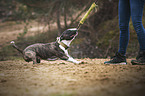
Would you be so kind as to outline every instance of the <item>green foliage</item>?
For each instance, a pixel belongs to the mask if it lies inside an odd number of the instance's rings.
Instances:
[[[26,34],[28,31],[27,27],[25,25],[23,33],[19,33],[19,37],[18,35],[17,38],[18,40],[23,39]]]
[[[29,26],[28,28],[29,22],[30,21],[25,21],[25,25],[23,31],[23,33],[19,33],[19,35],[17,37],[18,40],[23,39],[25,38],[23,37],[27,34],[28,30]],[[31,26],[30,25],[30,27],[31,27]]]

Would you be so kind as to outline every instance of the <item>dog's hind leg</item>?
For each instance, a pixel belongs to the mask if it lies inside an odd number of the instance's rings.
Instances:
[[[47,58],[48,61],[54,61],[58,59],[58,57],[54,56],[50,57],[52,58]]]

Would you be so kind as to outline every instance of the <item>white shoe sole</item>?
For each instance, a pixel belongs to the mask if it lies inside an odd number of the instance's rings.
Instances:
[[[127,63],[126,62],[123,62],[119,63],[104,63],[107,65],[127,65]]]

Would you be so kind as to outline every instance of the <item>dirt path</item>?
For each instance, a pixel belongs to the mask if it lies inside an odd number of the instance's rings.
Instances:
[[[122,66],[123,65],[104,65],[103,62],[108,59],[84,59],[82,60],[86,62],[85,64],[77,65],[63,61],[58,60],[56,61],[42,61],[42,63],[37,65],[33,65],[31,62],[27,63],[22,60],[4,61],[0,61],[0,96],[144,96],[145,91],[145,66],[134,66],[130,64]],[[127,61],[130,62],[130,60]]]

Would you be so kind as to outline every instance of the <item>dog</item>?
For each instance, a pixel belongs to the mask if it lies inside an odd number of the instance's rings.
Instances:
[[[47,43],[43,44],[45,43],[38,43],[31,45],[27,47],[23,50],[22,50],[16,46],[14,41],[11,41],[11,45],[15,48],[21,53],[22,53],[24,60],[27,62],[33,61],[33,65],[34,64],[40,63],[41,59],[48,60],[55,60],[59,58],[62,60],[64,60],[74,63],[78,64],[82,63],[82,61],[78,61],[73,58],[68,54],[68,50],[67,50],[70,46],[71,43],[75,38],[78,34],[78,32],[76,28],[70,28],[72,29],[68,29],[63,32],[60,37],[57,37],[57,40],[55,42]]]

